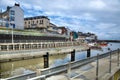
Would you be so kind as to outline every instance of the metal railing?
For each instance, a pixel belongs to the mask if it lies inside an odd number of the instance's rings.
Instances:
[[[82,44],[86,44],[79,41],[80,42],[72,41],[74,42],[67,41],[69,42],[63,42],[59,41],[57,42],[40,42],[26,43],[13,43],[15,44],[11,43],[1,43],[0,46],[0,51],[6,51],[19,50],[23,50],[36,49],[49,48],[63,47],[70,46],[77,46],[81,45],[85,46]]]
[[[39,70],[41,71],[41,75],[45,75],[45,77],[49,77],[49,76],[63,72],[66,72],[68,67],[68,65],[69,63],[62,65],[51,68],[43,69],[45,70]],[[75,68],[79,67],[94,61],[97,60],[97,56],[92,56],[94,57],[90,57],[82,60],[75,61],[70,63],[71,65],[72,70],[74,68]],[[6,78],[8,80],[26,80],[24,79],[33,80],[38,80],[38,79],[42,80],[40,76],[38,77],[35,76],[37,75],[34,71],[34,73],[22,75],[14,77]],[[99,55],[99,59],[105,58],[105,57],[109,56],[110,52],[111,54],[112,55],[118,52],[119,50],[120,49],[116,50],[102,54]],[[37,78],[32,78],[32,77],[36,77]],[[29,78],[31,79],[28,79]]]

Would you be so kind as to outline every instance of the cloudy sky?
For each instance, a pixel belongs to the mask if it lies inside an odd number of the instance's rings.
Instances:
[[[53,23],[59,26],[65,26],[71,29],[71,30],[85,32],[90,32],[94,33],[98,35],[99,39],[119,39],[120,41],[120,0],[0,0],[0,10],[1,8],[3,12],[6,8],[6,6],[13,6],[15,2],[20,3],[21,8],[24,10],[25,17],[35,16],[44,15],[49,17],[52,23]]]

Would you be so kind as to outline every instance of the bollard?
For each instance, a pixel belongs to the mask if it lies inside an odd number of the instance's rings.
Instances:
[[[71,53],[71,62],[74,61],[75,61],[75,48]]]
[[[87,50],[87,58],[91,56],[91,52],[90,48],[88,49]]]
[[[46,55],[43,55],[44,59],[44,68],[48,68],[49,66],[49,53],[47,51]]]
[[[99,70],[99,54],[97,54],[97,58],[96,65],[96,80],[98,80],[98,76]]]
[[[119,58],[120,54],[119,56],[120,52],[119,47],[118,49],[118,61],[117,65],[119,66]]]

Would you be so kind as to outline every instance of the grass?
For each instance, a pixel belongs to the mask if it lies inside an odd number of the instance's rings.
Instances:
[[[28,31],[30,30],[22,30],[14,29],[14,34],[25,35],[39,36],[53,36],[60,37],[64,37],[66,36],[59,35],[55,35],[53,34],[54,35],[49,35],[49,33],[40,33],[39,31],[35,30],[34,31],[32,30]],[[11,34],[12,33],[12,29],[11,28],[1,27],[0,28],[0,34]]]

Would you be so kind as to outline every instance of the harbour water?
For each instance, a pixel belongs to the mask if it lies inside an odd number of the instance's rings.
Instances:
[[[1,77],[4,78],[14,76],[22,74],[24,74],[36,71],[36,69],[43,69],[43,58],[41,57],[42,58],[37,58],[26,60],[17,61],[11,62],[2,63],[0,64],[0,68],[1,70],[0,69]],[[50,66],[48,67],[52,67],[64,64],[70,61],[71,55],[69,54],[62,54],[60,55],[53,55],[49,57],[49,64]],[[114,50],[120,48],[120,43],[109,43],[108,46],[105,46],[101,48],[103,49],[91,50],[91,56],[94,56],[98,54],[98,53],[100,54],[104,54],[102,53],[108,52],[108,48],[111,48],[109,49]],[[88,51],[84,51],[80,52],[76,52],[75,59],[76,60],[80,60],[86,58],[87,52]]]

